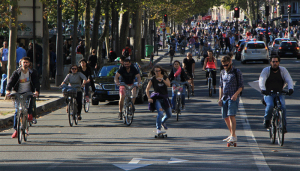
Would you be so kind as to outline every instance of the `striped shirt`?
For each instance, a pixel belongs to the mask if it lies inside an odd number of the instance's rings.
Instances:
[[[238,81],[239,81],[238,85],[237,82],[236,76],[234,70],[235,69],[232,65],[232,69],[228,72],[227,71],[223,69],[220,74],[220,88],[224,89],[223,90],[223,95],[221,99],[225,101],[231,98],[236,92],[240,87],[244,88],[243,81],[243,79],[241,71],[238,69],[236,69],[237,76],[239,77]]]

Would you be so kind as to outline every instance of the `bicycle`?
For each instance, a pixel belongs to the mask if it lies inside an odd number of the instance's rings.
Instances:
[[[83,87],[82,93],[83,99],[82,97],[82,102],[85,113],[88,113],[90,105],[90,101],[91,100],[87,101],[85,93],[85,87]],[[89,94],[89,98],[90,100],[90,96]]]
[[[181,111],[180,107],[182,102],[181,96],[183,89],[183,85],[187,85],[188,83],[187,81],[183,82],[178,82],[173,80],[171,83],[175,94],[176,94],[176,103],[175,107],[176,117],[177,122],[179,118],[180,113],[181,115]]]
[[[29,133],[29,126],[30,122],[28,120],[28,110],[31,99],[32,96],[33,98],[33,93],[31,92],[27,92],[25,93],[14,93],[10,95],[10,96],[14,98],[14,102],[17,114],[17,127],[18,143],[21,144],[22,142],[22,135],[26,143]]]
[[[209,72],[209,76],[207,81],[208,87],[209,97],[213,96],[212,95],[213,90],[212,75],[212,71],[215,71],[215,69],[208,68],[204,71]]]
[[[281,108],[281,103],[279,97],[280,93],[282,95],[288,95],[288,92],[284,91],[280,92],[273,92],[272,89],[270,95],[276,94],[276,96],[274,100],[274,106],[272,114],[271,124],[269,128],[269,132],[270,138],[271,143],[273,144],[275,143],[276,135],[276,131],[278,135],[277,141],[279,146],[283,146],[284,142],[284,134],[285,132],[283,124],[284,122],[283,112]]]
[[[220,54],[220,51],[218,47],[216,50],[215,48],[214,57],[215,55],[217,60]]]
[[[124,83],[125,82],[120,82],[120,86],[124,86],[126,90],[126,94],[124,102],[123,116],[123,123],[129,126],[132,124],[134,116],[135,109],[134,105],[132,101],[132,98],[134,98],[132,94],[132,89],[136,87],[138,87],[138,83],[136,82],[132,85],[130,86]],[[138,94],[138,88],[136,93]]]
[[[64,96],[67,98],[67,109],[69,124],[71,128],[73,126],[73,122],[74,122],[76,126],[78,124],[78,120],[77,105],[76,96],[77,98],[77,89],[76,87],[72,87],[64,86],[63,89]]]

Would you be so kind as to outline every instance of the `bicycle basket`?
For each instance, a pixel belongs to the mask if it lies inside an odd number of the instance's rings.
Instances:
[[[71,96],[76,97],[77,97],[77,89],[75,88],[69,87],[65,87],[67,88],[63,88],[62,91],[64,96],[67,97]]]

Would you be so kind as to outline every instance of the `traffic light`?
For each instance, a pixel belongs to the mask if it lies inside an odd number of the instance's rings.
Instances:
[[[269,16],[269,6],[265,6],[265,16]]]
[[[234,10],[234,18],[239,18],[239,7],[235,7]]]
[[[167,14],[164,15],[164,21],[163,19],[164,23],[167,23],[168,19]]]
[[[291,14],[291,5],[288,5],[287,12],[289,14]]]

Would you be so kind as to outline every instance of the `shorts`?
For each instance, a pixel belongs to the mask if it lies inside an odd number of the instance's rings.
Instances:
[[[119,94],[122,95],[126,95],[126,90],[125,86],[119,86]],[[132,84],[126,84],[129,86],[134,85]],[[136,88],[133,88],[134,91]]]
[[[239,99],[238,97],[236,101],[234,101],[229,99],[225,101],[223,101],[223,104],[221,110],[222,108],[222,118],[224,119],[228,117],[229,116],[234,116],[236,115],[238,110]]]
[[[187,72],[187,75],[192,79],[193,79],[193,75],[192,72]]]

